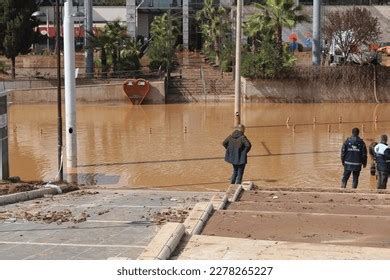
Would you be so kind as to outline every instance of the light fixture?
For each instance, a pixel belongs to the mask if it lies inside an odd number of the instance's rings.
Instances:
[[[47,16],[46,13],[45,13],[41,11],[36,11],[30,16],[33,17],[38,18],[42,17],[46,17]]]
[[[83,12],[79,11],[76,12],[71,15],[71,16],[75,18],[81,18],[85,17],[85,14]]]

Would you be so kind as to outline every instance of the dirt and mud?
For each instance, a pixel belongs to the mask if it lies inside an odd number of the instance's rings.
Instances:
[[[21,192],[29,191],[38,189],[43,186],[42,185],[33,183],[8,183],[4,184],[1,184],[0,187],[0,196],[3,195],[11,194]]]
[[[225,210],[216,211],[205,226],[202,234],[207,235],[234,237],[250,239],[335,244],[390,248],[390,193],[357,193],[335,192],[313,192],[256,190],[244,192],[239,201],[231,203]]]

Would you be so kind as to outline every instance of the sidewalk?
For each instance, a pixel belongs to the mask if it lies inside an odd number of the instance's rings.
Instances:
[[[213,193],[146,190],[114,190],[88,189],[62,195],[52,196],[2,207],[0,211],[0,259],[52,259],[56,260],[69,259],[88,259],[127,258],[136,259],[157,232],[163,223],[172,220],[184,220],[188,210],[198,201],[209,200]]]

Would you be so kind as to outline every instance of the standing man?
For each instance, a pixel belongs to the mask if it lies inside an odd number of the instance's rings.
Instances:
[[[367,162],[367,149],[365,144],[363,140],[359,136],[359,132],[360,132],[358,128],[352,128],[352,136],[347,139],[344,143],[341,150],[341,161],[344,167],[344,172],[341,185],[341,188],[346,188],[347,182],[352,172],[353,178],[352,188],[356,189],[358,185],[358,181],[362,165],[365,169]]]
[[[377,184],[377,189],[386,189],[387,185],[387,182],[390,171],[390,150],[387,144],[387,135],[381,135],[380,141],[381,142],[374,147],[375,156],[377,164],[378,177]]]
[[[245,126],[240,124],[232,134],[226,138],[223,144],[226,150],[225,157],[225,161],[233,165],[233,174],[231,178],[231,184],[242,184],[242,179],[247,161],[247,154],[251,148],[251,144],[244,134],[245,132]]]

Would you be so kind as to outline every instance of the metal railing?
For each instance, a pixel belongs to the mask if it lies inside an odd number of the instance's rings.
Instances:
[[[322,3],[324,5],[390,5],[390,1],[388,0],[323,0]],[[303,5],[311,5],[313,4],[313,0],[300,0],[299,3]]]

